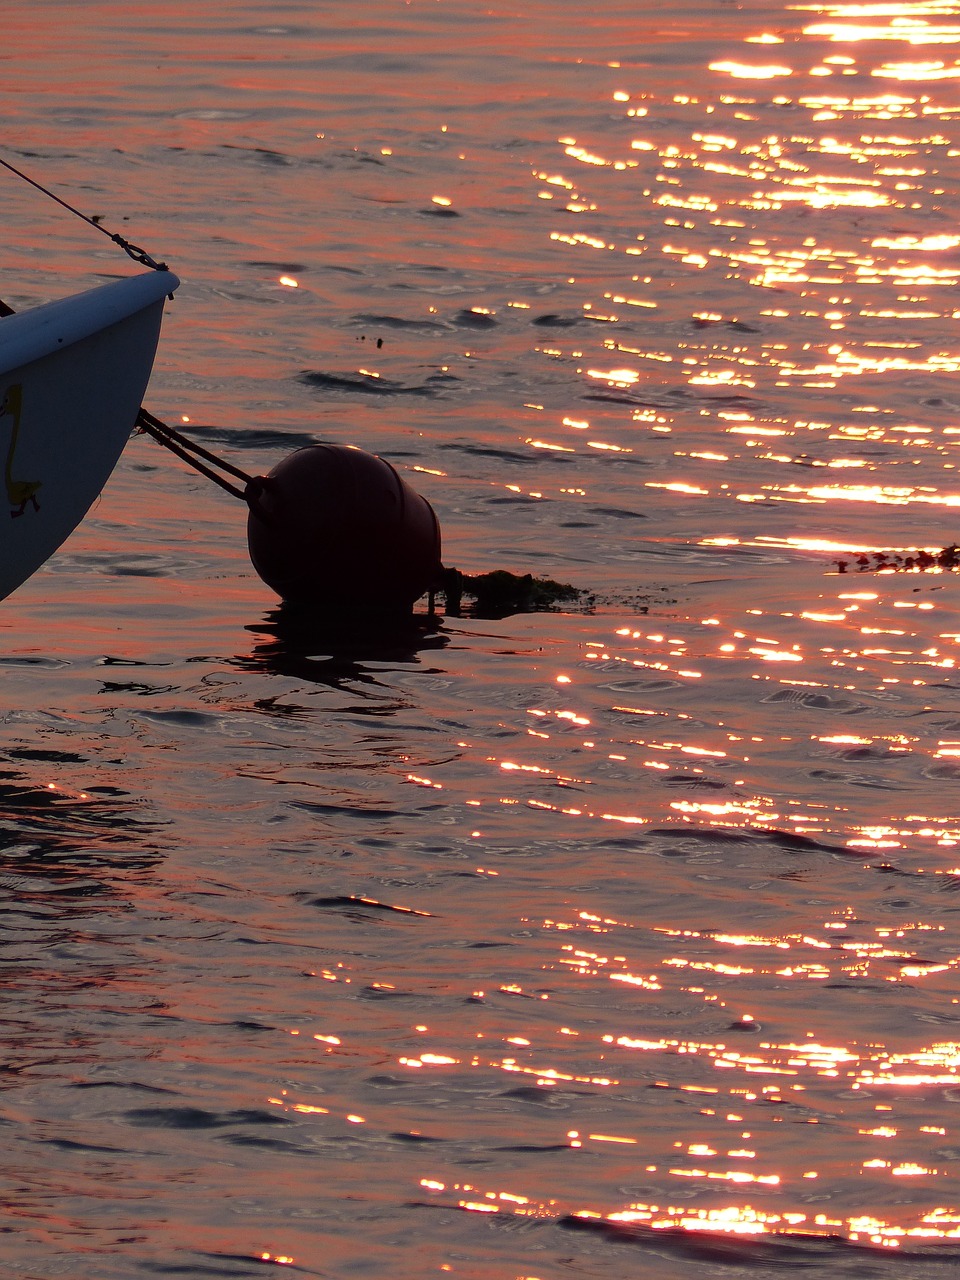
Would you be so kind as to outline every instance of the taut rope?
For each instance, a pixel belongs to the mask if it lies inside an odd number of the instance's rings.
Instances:
[[[169,269],[165,263],[158,262],[142,248],[132,243],[117,233],[112,233],[95,219],[86,215],[4,159],[0,158],[0,165],[24,181],[103,234],[120,247],[135,261],[156,271],[165,271]]]

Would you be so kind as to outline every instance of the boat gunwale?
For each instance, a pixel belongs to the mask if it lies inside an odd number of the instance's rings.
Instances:
[[[116,280],[83,292],[43,304],[28,311],[15,313],[0,319],[0,377],[61,350],[114,325],[160,302],[177,288],[180,282],[175,274],[167,270],[149,272]]]

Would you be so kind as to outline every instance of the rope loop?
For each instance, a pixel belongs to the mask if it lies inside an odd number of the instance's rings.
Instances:
[[[156,261],[149,253],[142,248],[130,242],[118,233],[114,233],[109,235],[112,241],[122,248],[127,255],[140,264],[158,271],[165,271],[169,270],[166,263]]]

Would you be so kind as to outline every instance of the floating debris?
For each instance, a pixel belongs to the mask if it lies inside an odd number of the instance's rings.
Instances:
[[[478,575],[467,575],[455,569],[445,569],[442,588],[446,604],[446,612],[453,617],[461,613],[463,596],[471,597],[475,603],[462,610],[473,616],[487,618],[500,618],[516,613],[547,611],[562,605],[571,605],[587,611],[594,603],[595,597],[585,590],[549,579],[535,577],[531,574],[517,575],[504,570],[498,570]]]
[[[893,552],[874,552],[870,555],[860,554],[854,562],[857,572],[949,570],[960,569],[960,545],[953,543],[936,552],[921,550],[913,554],[904,554]],[[834,562],[840,574],[848,572],[850,561],[838,559]]]

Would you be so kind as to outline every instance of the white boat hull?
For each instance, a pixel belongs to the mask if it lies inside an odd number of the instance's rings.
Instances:
[[[152,272],[122,280],[0,320],[0,600],[10,594],[38,569],[75,529],[99,495],[131,434],[149,379],[157,347],[164,299],[180,284],[171,272]]]

